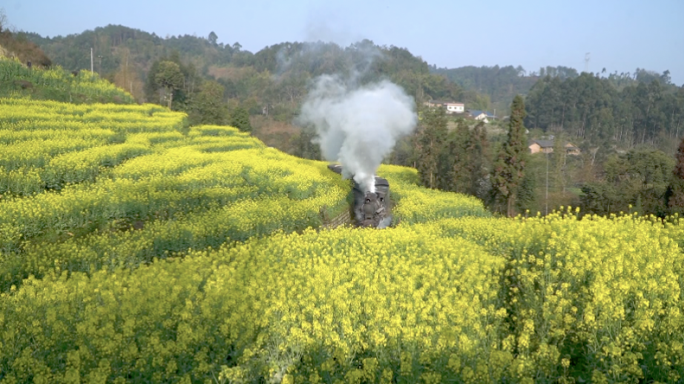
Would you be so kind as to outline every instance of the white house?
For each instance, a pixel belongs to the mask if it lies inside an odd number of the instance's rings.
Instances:
[[[446,113],[448,114],[459,113],[459,114],[464,112],[464,104],[462,103],[456,103],[448,102],[444,104],[446,107]]]
[[[441,107],[446,108],[446,113],[449,114],[458,113],[462,113],[465,111],[464,104],[462,103],[446,101],[434,100],[430,100],[423,103],[428,107],[432,108]]]
[[[488,122],[496,117],[492,114],[486,111],[476,110],[471,110],[469,113],[472,118],[479,121],[483,121],[485,123],[490,123]]]

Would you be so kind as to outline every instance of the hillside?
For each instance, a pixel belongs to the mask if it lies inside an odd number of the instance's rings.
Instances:
[[[380,77],[388,77],[405,88],[409,94],[422,98],[462,98],[460,89],[440,76],[430,74],[427,63],[404,48],[378,46],[370,41],[363,41],[347,47],[340,47],[333,43],[309,43],[285,42],[264,48],[254,53],[242,49],[238,42],[230,45],[217,42],[219,37],[212,33],[206,38],[187,35],[162,37],[139,30],[117,25],[110,25],[93,30],[63,37],[43,37],[34,33],[22,33],[21,36],[39,45],[55,63],[69,70],[78,70],[90,67],[90,48],[94,48],[95,62],[95,71],[126,89],[133,88],[137,98],[152,101],[153,93],[142,89],[154,62],[177,55],[177,61],[187,66],[187,70],[201,77],[214,78],[224,86],[226,98],[248,103],[253,114],[261,113],[263,107],[288,110],[299,103],[306,89],[307,80],[323,74],[342,73],[363,68],[364,75],[362,82],[376,80]],[[127,82],[123,80],[123,72],[129,73]]]
[[[480,99],[476,109],[501,111],[500,116],[504,116],[510,107],[510,103],[516,94],[527,95],[532,88],[538,81],[546,78],[547,80],[554,79],[561,81],[576,79],[580,74],[576,69],[563,66],[550,66],[542,67],[537,70],[528,71],[521,66],[502,66],[496,65],[491,67],[487,66],[467,66],[456,68],[439,68],[435,66],[429,67],[432,73],[439,74],[444,76],[461,87],[467,92],[475,92],[489,99]],[[638,67],[633,73],[627,72],[618,73],[617,71],[610,73],[604,68],[601,73],[596,73],[596,77],[603,78],[618,91],[629,86],[636,86],[641,83],[648,84],[657,79],[665,87],[676,88],[678,87],[670,82],[669,70],[661,74]]]
[[[4,18],[4,14],[0,9],[0,58],[16,59],[25,64],[30,63],[38,67],[46,68],[52,65],[51,61],[39,47],[35,43],[28,40],[25,35],[21,34],[17,36],[9,30],[2,24]]]
[[[476,198],[418,187],[415,169],[383,165],[377,173],[389,180],[399,225],[385,230],[350,228],[324,229],[325,220],[346,211],[350,185],[322,163],[289,156],[229,126],[187,126],[186,115],[153,105],[74,104],[23,99],[0,99],[0,143],[3,154],[0,178],[0,382],[65,382],[85,379],[102,382],[378,382],[508,382],[512,383],[678,381],[684,376],[682,341],[684,330],[684,223],[658,221],[634,216],[577,218],[570,209],[547,217],[492,218]]]
[[[243,50],[239,43],[228,45],[219,42],[219,37],[212,33],[205,38],[190,35],[161,37],[143,31],[122,26],[110,25],[80,34],[47,38],[33,33],[19,33],[22,37],[39,45],[52,58],[53,62],[69,70],[90,69],[90,48],[94,55],[94,72],[132,94],[140,102],[151,102],[166,106],[171,100],[171,109],[188,113],[190,124],[231,124],[252,132],[264,142],[289,153],[308,156],[301,148],[307,146],[307,133],[294,125],[310,84],[316,77],[327,74],[345,77],[359,85],[388,79],[399,85],[421,105],[424,100],[434,99],[461,100],[469,103],[479,97],[475,92],[466,92],[443,76],[431,73],[427,63],[404,48],[392,46],[379,46],[367,40],[344,47],[331,43],[311,43],[285,42],[266,47],[255,53]],[[170,87],[160,85],[158,75],[165,62],[178,69],[183,80]]]
[[[0,57],[0,97],[28,97],[38,100],[51,100],[75,103],[105,103],[128,104],[135,103],[133,97],[128,93],[96,75],[86,71],[71,73],[58,66],[48,69],[42,69],[38,67],[30,68],[15,59],[14,60]]]

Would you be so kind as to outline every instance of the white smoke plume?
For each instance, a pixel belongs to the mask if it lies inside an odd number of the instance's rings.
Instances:
[[[397,140],[413,131],[417,123],[417,117],[413,98],[407,95],[402,88],[386,80],[362,86],[355,86],[353,82],[346,82],[340,76],[324,75],[317,78],[302,107],[302,112],[299,119],[301,123],[314,125],[317,132],[317,139],[323,155],[327,161],[339,161],[343,167],[343,176],[352,178],[366,191],[375,192],[374,175],[382,161],[392,150]]]

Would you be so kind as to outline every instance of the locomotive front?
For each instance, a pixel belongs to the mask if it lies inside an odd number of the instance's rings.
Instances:
[[[390,210],[391,205],[389,183],[386,179],[376,176],[374,178],[375,188],[374,192],[368,191],[364,191],[362,187],[354,181],[354,185],[352,189],[352,204],[353,221],[355,225],[361,227],[386,228],[391,224],[392,218]],[[342,165],[331,164],[327,167],[334,172],[342,175]]]

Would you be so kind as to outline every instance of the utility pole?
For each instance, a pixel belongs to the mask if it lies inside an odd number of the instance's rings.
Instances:
[[[91,46],[90,53],[91,69],[91,75],[94,71],[94,62],[93,53],[93,49]]]

